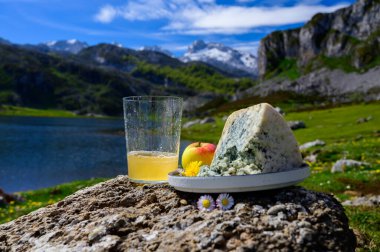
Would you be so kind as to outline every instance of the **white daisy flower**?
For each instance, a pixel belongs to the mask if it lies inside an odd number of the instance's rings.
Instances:
[[[217,205],[219,209],[223,210],[227,210],[231,209],[234,204],[234,200],[233,197],[228,194],[220,194],[217,199],[216,202]]]
[[[204,195],[200,197],[197,203],[198,209],[202,211],[213,211],[211,210],[215,209],[215,203],[213,199],[210,195]]]

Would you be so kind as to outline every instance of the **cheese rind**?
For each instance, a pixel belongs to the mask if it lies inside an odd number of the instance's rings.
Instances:
[[[217,174],[224,176],[233,175],[241,175],[285,171],[298,168],[302,166],[302,158],[295,138],[291,130],[282,116],[270,104],[264,103],[236,111],[229,116],[224,127],[222,135],[217,147],[214,158],[210,167],[202,167],[199,176],[213,176]]]

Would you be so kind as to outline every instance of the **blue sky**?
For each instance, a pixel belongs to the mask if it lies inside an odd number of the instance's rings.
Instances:
[[[15,43],[35,43],[64,39],[71,39],[75,38],[93,45],[102,42],[110,43],[115,42],[121,43],[125,47],[136,49],[146,45],[158,45],[173,52],[178,55],[182,54],[193,41],[199,39],[212,42],[220,42],[241,50],[253,52],[257,50],[259,40],[271,31],[296,27],[300,26],[317,12],[331,12],[355,2],[351,0],[334,1],[328,0],[247,0],[146,0],[68,0],[64,1],[56,0],[0,0],[0,37],[7,39]]]

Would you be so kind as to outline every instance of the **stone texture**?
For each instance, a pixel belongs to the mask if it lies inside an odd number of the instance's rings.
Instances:
[[[289,121],[287,122],[289,127],[293,130],[302,129],[302,128],[306,128],[306,124],[302,121]]]
[[[326,143],[324,141],[317,139],[317,140],[309,142],[302,144],[299,148],[301,151],[304,150],[308,149],[312,147],[319,146],[324,146]]]
[[[182,127],[185,128],[189,128],[200,123],[201,120],[200,119],[197,119],[189,121],[185,123],[184,123]]]
[[[186,115],[193,115],[195,114],[199,116],[200,111],[207,109],[208,107],[212,107],[216,106],[225,102],[225,98],[221,95],[219,95],[209,92],[205,92],[207,93],[201,93],[194,96],[188,97],[184,100],[183,107],[183,113]]]
[[[331,13],[317,14],[301,28],[283,31],[277,31],[270,34],[260,41],[258,66],[260,76],[264,76],[268,72],[272,71],[279,65],[282,60],[291,58],[296,59],[298,64],[304,66],[308,64],[310,60],[321,54],[331,57],[353,56],[353,65],[358,68],[369,62],[380,49],[378,45],[379,41],[375,33],[379,31],[380,23],[380,2],[372,0],[359,0],[354,4]],[[358,45],[358,40],[363,42]]]
[[[344,201],[342,204],[342,205],[349,206],[372,206],[370,207],[376,206],[380,206],[380,195],[366,195],[368,196],[356,197],[353,199]]]
[[[203,119],[200,121],[200,124],[213,123],[217,122],[216,121],[215,118],[211,117],[207,117]]]
[[[336,161],[332,167],[331,170],[332,173],[343,172],[344,172],[346,168],[352,167],[369,166],[369,164],[365,162],[355,161],[357,160],[345,159],[341,159],[337,161]]]
[[[277,190],[237,194],[233,194],[236,204],[232,210],[226,211],[215,210],[211,212],[199,212],[195,206],[199,195],[179,192],[166,185],[150,185],[138,186],[131,184],[125,175],[89,188],[83,189],[55,204],[41,209],[0,226],[0,251],[175,251],[214,251],[218,250],[243,251],[266,251],[270,249],[276,251],[354,251],[356,244],[354,233],[349,228],[347,218],[341,205],[333,196],[306,190],[300,187],[293,187]]]
[[[280,92],[290,92],[302,95],[314,97],[323,97],[327,100],[333,102],[371,101],[376,100],[380,100],[380,83],[378,79],[380,75],[380,66],[371,69],[363,73],[358,73],[354,72],[348,73],[338,69],[332,70],[325,68],[306,74],[295,80],[276,78],[264,81],[253,87],[240,92],[235,95],[235,99],[246,99],[253,96],[265,97]],[[320,105],[320,101],[316,101],[314,105]]]

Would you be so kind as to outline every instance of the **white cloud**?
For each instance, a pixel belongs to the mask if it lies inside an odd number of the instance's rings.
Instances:
[[[242,52],[246,52],[250,53],[254,55],[257,55],[258,48],[260,43],[260,41],[254,41],[250,42],[241,42],[232,44],[231,47],[232,47],[237,50]]]
[[[227,29],[238,29],[251,28],[263,26],[271,26],[291,24],[305,21],[311,18],[315,14],[319,12],[330,12],[343,7],[346,5],[341,5],[329,7],[323,6],[315,6],[299,5],[301,6],[285,7],[277,7],[265,8],[251,7],[247,8],[243,7],[230,7],[226,8],[222,7],[217,7],[199,19],[195,20],[192,24],[197,28],[203,29],[207,28],[214,29],[226,28]]]
[[[165,18],[170,14],[170,7],[166,5],[164,1],[160,0],[151,0],[149,1],[140,1],[130,2],[125,6],[120,9],[120,15],[128,20],[152,20],[156,19]]]
[[[204,34],[240,34],[249,32],[258,27],[286,25],[298,23],[307,21],[315,14],[319,12],[331,12],[348,5],[347,3],[342,3],[331,6],[327,6],[315,4],[303,4],[302,2],[294,6],[258,7],[217,5],[214,0],[139,0],[137,1],[129,1],[126,5],[118,7],[113,7],[109,5],[103,7],[96,16],[96,20],[103,22],[111,22],[114,18],[119,17],[132,21],[138,20],[143,21],[163,19],[167,21],[167,24],[161,28],[163,33],[169,33],[197,35]],[[302,0],[307,2],[311,2],[314,0]],[[250,1],[248,0],[237,0],[240,1]]]
[[[100,10],[95,16],[95,20],[96,20],[103,23],[109,23],[117,16],[118,12],[113,6],[109,5],[104,5]]]

